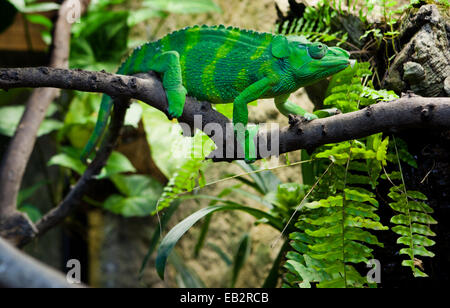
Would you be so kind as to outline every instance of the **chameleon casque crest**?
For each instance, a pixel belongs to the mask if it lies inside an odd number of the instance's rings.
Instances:
[[[174,118],[180,117],[183,111],[186,95],[215,104],[233,103],[233,122],[238,140],[245,150],[245,161],[252,162],[257,158],[253,138],[258,131],[247,129],[248,111],[247,104],[260,98],[274,98],[277,109],[284,115],[294,114],[302,116],[310,120],[316,118],[315,114],[308,113],[297,105],[288,101],[288,96],[299,88],[313,83],[338,72],[350,65],[349,53],[338,47],[329,47],[321,43],[313,43],[300,36],[287,36],[256,32],[232,27],[203,25],[185,28],[169,34],[157,41],[147,43],[135,49],[118,70],[118,74],[130,75],[142,72],[155,71],[162,74],[163,84],[168,100],[168,114]],[[82,158],[86,159],[95,146],[106,126],[112,107],[112,99],[104,94],[95,128],[86,146]]]

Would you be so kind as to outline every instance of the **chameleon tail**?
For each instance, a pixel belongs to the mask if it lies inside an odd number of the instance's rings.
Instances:
[[[100,107],[96,124],[94,130],[89,139],[81,155],[81,161],[85,162],[99,141],[106,127],[111,110],[113,105],[111,97],[107,95],[103,95]]]
[[[87,143],[82,153],[81,158],[82,161],[85,162],[98,143],[107,125],[108,119],[111,113],[113,105],[112,98],[107,95],[103,95],[100,107],[96,124],[94,130]],[[144,54],[139,47],[138,49],[135,49],[131,56],[123,62],[116,73],[117,74],[127,75],[139,72],[140,70],[139,66],[135,65],[136,59]]]
[[[121,64],[116,74],[129,75],[150,70],[144,58],[152,59],[160,43],[158,41],[145,44],[140,47],[135,49],[131,55]],[[97,121],[94,130],[85,147],[81,156],[81,159],[84,163],[99,141],[106,127],[113,105],[112,98],[107,95],[103,95]]]

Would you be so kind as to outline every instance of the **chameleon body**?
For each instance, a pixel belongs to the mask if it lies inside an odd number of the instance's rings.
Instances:
[[[202,101],[208,101],[214,104],[233,103],[233,122],[238,139],[245,149],[246,162],[252,162],[256,157],[253,139],[255,132],[247,129],[248,117],[247,104],[260,98],[274,98],[276,107],[284,115],[294,114],[303,116],[310,120],[317,117],[308,113],[297,105],[288,101],[289,94],[304,86],[308,85],[344,69],[350,64],[349,55],[345,50],[337,47],[328,47],[321,43],[312,43],[301,37],[277,35],[266,33],[261,33],[222,26],[195,26],[176,31],[157,41],[144,44],[133,51],[116,73],[129,75],[141,72],[155,71],[161,73],[164,87],[168,100],[168,115],[174,118],[180,117],[183,111],[186,95],[192,96]],[[102,101],[96,126],[83,154],[84,158],[92,151],[105,128],[112,106],[112,99],[104,94]]]

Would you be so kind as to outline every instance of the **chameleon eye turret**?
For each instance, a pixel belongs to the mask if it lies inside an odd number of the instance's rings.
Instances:
[[[321,59],[326,55],[329,47],[321,43],[314,43],[307,47],[310,56],[315,59]]]

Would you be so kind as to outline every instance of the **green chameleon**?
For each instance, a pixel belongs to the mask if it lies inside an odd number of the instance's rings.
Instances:
[[[185,28],[167,35],[158,41],[147,43],[136,49],[119,68],[118,74],[130,75],[142,72],[155,71],[162,74],[163,85],[168,99],[168,113],[170,117],[177,118],[182,116],[186,95],[215,104],[233,103],[233,123],[238,142],[245,148],[245,160],[252,163],[257,157],[253,138],[257,132],[257,127],[247,128],[248,120],[248,111],[247,104],[261,98],[274,98],[277,109],[285,116],[292,114],[302,116],[309,120],[317,118],[314,114],[308,113],[297,105],[287,100],[290,94],[299,88],[327,77],[346,68],[350,64],[349,53],[339,47],[329,47],[321,43],[312,43],[299,36],[287,36],[256,32],[232,27],[203,25]],[[82,159],[85,160],[96,145],[106,126],[112,107],[112,99],[105,94],[102,100],[97,122],[94,131],[83,152]]]

